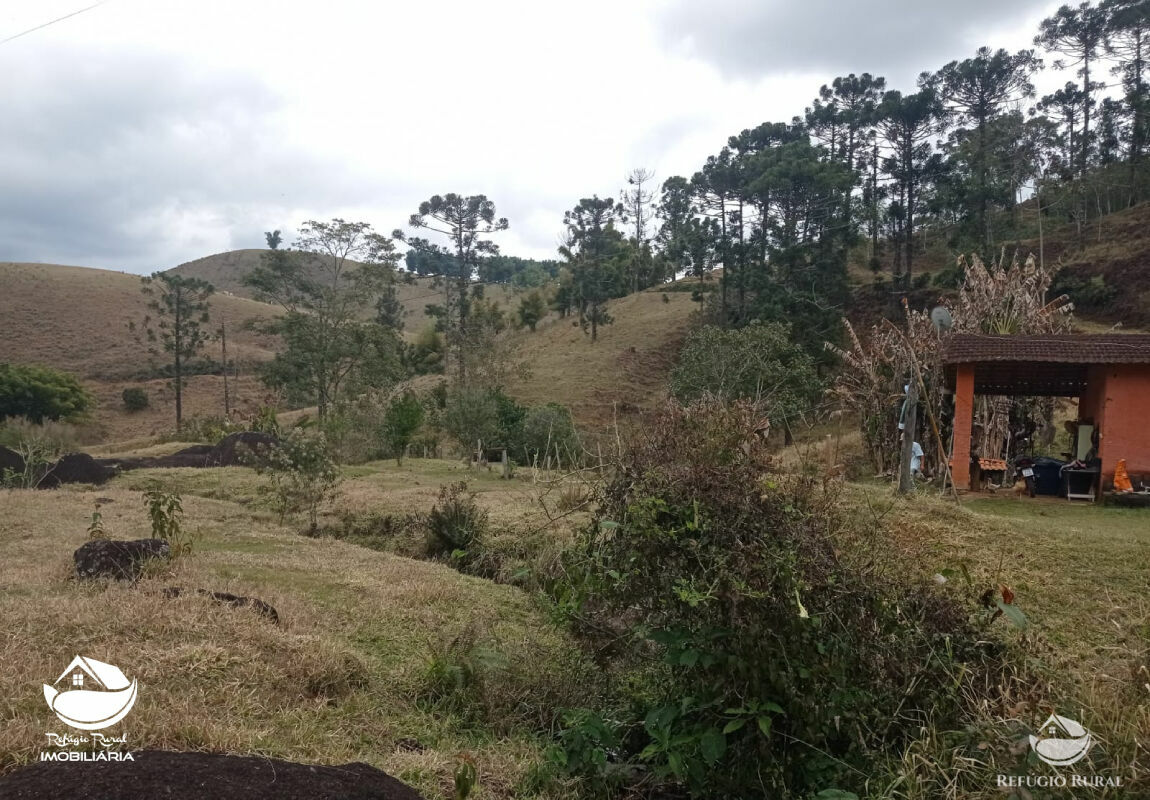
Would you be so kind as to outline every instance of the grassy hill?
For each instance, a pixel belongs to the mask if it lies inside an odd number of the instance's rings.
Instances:
[[[521,353],[531,371],[527,378],[513,383],[508,392],[522,403],[529,405],[554,401],[570,406],[578,424],[592,431],[604,431],[617,417],[622,421],[659,403],[667,396],[668,377],[690,323],[690,315],[695,307],[688,292],[668,292],[652,289],[609,302],[609,311],[616,322],[599,328],[598,340],[593,343],[572,318],[548,317],[534,333],[523,332]]]
[[[84,378],[100,380],[123,380],[147,374],[149,358],[146,346],[136,341],[127,327],[129,321],[141,322],[146,313],[146,299],[141,295],[139,275],[80,267],[39,264],[0,263],[0,319],[5,320],[0,332],[0,359],[42,363],[73,372]],[[212,298],[212,327],[226,322],[229,333],[229,356],[247,362],[270,359],[274,341],[240,329],[247,319],[273,316],[277,312],[272,307],[246,298],[222,295]]]
[[[105,441],[122,441],[164,433],[172,427],[174,396],[166,380],[155,377],[158,364],[126,328],[129,320],[141,321],[146,311],[138,276],[120,272],[59,265],[0,263],[0,360],[46,364],[81,376],[100,403],[94,415]],[[526,404],[561,402],[571,407],[579,423],[591,430],[602,430],[612,422],[658,403],[666,394],[667,378],[688,325],[693,306],[688,293],[653,290],[610,302],[615,324],[602,327],[595,343],[569,318],[547,317],[534,332],[517,333],[530,375],[510,387],[511,394]],[[267,393],[252,373],[254,365],[273,356],[276,341],[241,329],[245,320],[278,314],[277,308],[240,295],[239,276],[255,265],[261,251],[249,250],[220,254],[183,265],[176,271],[210,280],[219,290],[212,300],[212,326],[225,321],[229,332],[229,355],[241,363],[241,378],[231,389],[238,406],[255,406]],[[191,378],[185,393],[186,415],[219,416],[223,409],[223,388],[220,376],[203,375]],[[401,296],[409,311],[406,327],[409,335],[427,323],[422,307],[438,298],[438,292],[424,279],[401,287]],[[151,409],[129,415],[121,408],[120,393],[126,385],[145,387],[152,399]],[[506,287],[487,287],[487,294],[512,312],[516,296]],[[204,354],[219,360],[218,348],[212,344]]]

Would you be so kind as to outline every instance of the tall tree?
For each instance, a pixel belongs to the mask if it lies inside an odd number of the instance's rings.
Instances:
[[[1034,38],[1034,44],[1066,56],[1070,61],[1059,60],[1054,62],[1055,69],[1081,65],[1079,72],[1083,80],[1082,132],[1078,157],[1078,174],[1083,176],[1088,166],[1092,142],[1090,127],[1090,115],[1093,93],[1097,86],[1091,79],[1091,70],[1105,41],[1108,27],[1108,15],[1105,10],[1084,2],[1076,7],[1063,4],[1053,16],[1042,21],[1039,34]]]
[[[265,234],[269,248],[258,267],[243,280],[262,299],[280,305],[285,314],[261,326],[263,331],[281,336],[285,347],[264,369],[264,382],[283,390],[297,403],[316,403],[318,416],[324,420],[334,406],[347,396],[362,387],[384,388],[399,377],[399,341],[395,330],[379,324],[373,316],[387,288],[393,284],[398,257],[392,240],[375,232],[370,224],[336,218],[328,222],[310,220],[302,224],[294,249],[283,249],[278,231]]]
[[[994,51],[984,47],[978,50],[976,56],[962,61],[953,61],[943,67],[938,76],[943,97],[959,124],[973,124],[975,129],[974,167],[976,183],[975,212],[983,250],[988,254],[992,244],[991,224],[988,208],[991,198],[989,186],[990,158],[989,124],[1011,100],[1034,97],[1034,87],[1029,78],[1041,64],[1032,50],[1023,50],[1013,55],[1002,49]]]
[[[1150,95],[1145,77],[1150,50],[1150,0],[1105,0],[1101,8],[1108,14],[1107,51],[1118,58],[1118,62],[1111,70],[1121,78],[1130,120],[1128,153],[1130,190],[1129,201],[1132,205],[1141,199],[1141,165],[1150,125]]]
[[[175,392],[177,432],[181,427],[183,416],[183,391],[188,364],[211,338],[211,333],[207,328],[210,318],[210,299],[215,287],[202,279],[182,276],[171,272],[157,272],[141,278],[141,292],[147,299],[147,311],[141,326],[152,354],[167,354],[171,359],[171,370]],[[133,330],[137,330],[133,320],[128,326]]]
[[[564,213],[564,225],[567,231],[565,243],[560,248],[560,253],[567,261],[572,274],[576,303],[584,329],[589,330],[592,342],[596,341],[599,327],[613,321],[606,307],[607,299],[620,295],[619,286],[621,279],[620,260],[627,254],[622,235],[614,226],[619,209],[612,198],[583,198],[576,207]]]
[[[438,256],[449,254],[455,258],[451,276],[444,276],[444,326],[448,344],[456,352],[458,376],[461,382],[465,380],[467,367],[463,352],[467,336],[467,321],[469,313],[469,289],[481,255],[499,255],[498,246],[487,236],[509,228],[507,218],[497,218],[495,203],[482,194],[469,196],[449,193],[434,196],[420,204],[418,212],[410,216],[409,223],[410,228],[428,230],[444,236],[449,241],[445,249],[420,238],[408,238],[402,230],[396,230],[392,236],[407,243],[414,249],[427,251]]]
[[[902,243],[904,249],[903,266],[904,287],[909,288],[912,279],[913,243],[916,204],[937,163],[930,145],[930,138],[937,132],[943,109],[939,96],[928,84],[915,94],[905,95],[897,91],[886,92],[880,105],[878,128],[890,152],[884,166],[898,188],[903,222]]]

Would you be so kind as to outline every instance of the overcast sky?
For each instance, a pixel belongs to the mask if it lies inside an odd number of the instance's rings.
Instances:
[[[438,192],[486,193],[512,225],[497,238],[505,254],[553,258],[564,211],[586,195],[616,195],[631,167],[646,166],[662,178],[691,173],[732,134],[767,120],[788,120],[802,111],[825,81],[852,71],[886,75],[890,86],[912,91],[917,73],[972,54],[979,45],[1027,48],[1040,20],[1059,4],[1037,0],[869,0],[581,0],[503,0],[397,3],[338,0],[305,3],[240,0],[110,0],[96,8],[0,46],[0,260],[49,262],[148,272],[217,252],[263,245],[263,231],[280,227],[291,237],[301,220],[337,216],[370,222],[383,233],[403,225],[420,201]],[[4,0],[0,7],[0,40],[88,5],[94,0]],[[1047,73],[1044,85],[1068,79]]]

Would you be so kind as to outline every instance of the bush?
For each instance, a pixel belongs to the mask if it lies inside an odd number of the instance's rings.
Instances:
[[[168,490],[158,481],[151,481],[144,493],[144,504],[147,509],[151,525],[153,538],[165,540],[170,543],[173,559],[191,551],[192,545],[192,538],[183,528],[182,522],[183,518],[182,499],[178,492]]]
[[[323,434],[306,431],[296,428],[281,439],[278,446],[259,450],[258,454],[249,455],[247,460],[258,473],[269,477],[273,499],[273,508],[279,513],[281,524],[288,514],[306,512],[311,532],[317,530],[319,507],[323,502],[333,496],[342,478]]]
[[[488,513],[479,507],[475,500],[476,494],[470,490],[466,482],[459,482],[441,487],[437,502],[428,515],[428,554],[433,557],[449,556],[453,562],[462,568],[473,562],[480,554],[488,521]]]
[[[0,363],[0,420],[15,417],[23,417],[37,424],[46,421],[73,421],[82,419],[93,406],[93,398],[72,375],[46,367]]]
[[[752,323],[744,328],[727,330],[709,324],[693,331],[687,339],[671,377],[671,391],[680,402],[691,403],[709,393],[726,402],[745,398],[783,418],[797,418],[815,403],[823,388],[812,359],[801,346],[792,340],[789,325],[772,323]]]
[[[846,524],[833,486],[809,476],[775,476],[755,442],[756,415],[747,405],[723,406],[713,402],[665,410],[627,450],[605,490],[603,506],[567,557],[568,582],[556,585],[555,594],[599,649],[624,645],[621,657],[635,675],[625,702],[642,727],[630,738],[629,757],[646,763],[663,780],[681,784],[700,797],[802,797],[833,785],[850,787],[875,770],[874,758],[898,750],[929,720],[942,726],[957,722],[960,707],[955,677],[989,657],[962,609],[918,584],[901,584],[841,552],[838,533]],[[645,666],[653,655],[662,661],[658,670]]]
[[[141,411],[149,407],[150,403],[148,394],[142,387],[129,387],[124,389],[121,396],[123,404],[126,410],[130,412],[136,412]]]
[[[38,424],[27,419],[18,417],[0,423],[0,446],[7,447],[20,455],[24,465],[23,471],[18,473],[7,469],[0,476],[0,486],[9,486],[15,488],[35,488],[41,481],[51,465],[63,454],[75,451],[78,441],[77,429],[66,423],[49,421]]]

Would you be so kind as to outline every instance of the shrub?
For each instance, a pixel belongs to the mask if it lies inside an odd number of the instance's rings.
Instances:
[[[258,454],[248,455],[246,460],[258,473],[269,477],[274,509],[279,512],[281,524],[289,513],[306,513],[312,532],[317,529],[319,508],[324,501],[332,497],[342,479],[323,434],[295,428],[281,439],[278,446],[259,450]]]
[[[170,544],[173,558],[190,552],[192,545],[192,539],[183,528],[182,521],[183,517],[182,498],[178,492],[168,490],[158,481],[151,481],[144,493],[144,504],[148,512],[151,525],[153,538],[165,540]]]
[[[8,447],[20,455],[24,464],[24,471],[17,473],[7,469],[0,477],[0,486],[10,486],[16,488],[35,488],[41,481],[51,465],[62,455],[75,450],[78,440],[76,429],[67,423],[47,421],[39,424],[25,418],[18,417],[0,423],[0,446]]]
[[[141,411],[149,407],[150,403],[148,394],[142,387],[129,387],[124,389],[121,395],[123,405],[128,412],[136,412]]]
[[[628,751],[665,780],[685,785],[698,797],[802,797],[832,785],[849,787],[874,769],[873,758],[902,746],[927,720],[946,726],[959,718],[958,675],[983,663],[989,651],[960,608],[918,584],[900,584],[840,552],[838,533],[846,524],[832,484],[811,477],[774,475],[760,448],[753,447],[756,417],[747,405],[723,406],[714,402],[666,409],[628,448],[606,488],[602,508],[567,557],[568,582],[554,591],[587,633],[623,649],[622,657],[640,675],[653,654],[663,663],[654,676],[634,683],[626,700],[643,727]]]
[[[428,554],[433,557],[448,556],[461,568],[477,559],[482,547],[488,521],[488,513],[479,507],[475,499],[476,493],[470,490],[466,482],[459,482],[441,487],[437,503],[428,514]]]
[[[57,421],[61,420],[72,421],[83,418],[93,405],[94,400],[73,375],[42,366],[0,363],[0,420],[12,417],[23,417],[38,424],[46,420]]]
[[[823,388],[812,359],[801,346],[792,340],[789,326],[779,323],[753,323],[743,328],[728,330],[709,325],[697,329],[689,335],[671,376],[671,392],[683,403],[692,403],[708,393],[724,401],[747,399],[784,418],[794,419],[813,405]]]
[[[505,662],[496,651],[486,644],[476,626],[468,626],[455,635],[442,635],[428,641],[421,699],[433,705],[436,709],[469,717],[482,716],[485,679],[488,673],[503,666]]]

